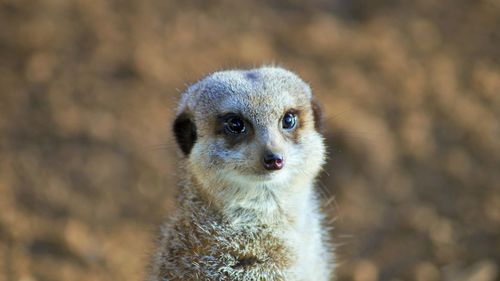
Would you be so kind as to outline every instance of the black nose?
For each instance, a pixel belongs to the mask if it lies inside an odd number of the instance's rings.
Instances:
[[[266,170],[280,170],[284,165],[283,157],[281,155],[273,153],[268,154],[264,155],[263,160],[263,165]]]

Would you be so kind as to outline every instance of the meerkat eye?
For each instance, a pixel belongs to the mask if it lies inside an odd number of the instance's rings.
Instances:
[[[297,120],[297,115],[292,112],[287,112],[283,117],[282,122],[282,126],[283,128],[288,130],[292,129],[296,126]]]
[[[233,134],[241,134],[246,132],[246,128],[244,120],[237,116],[230,116],[225,119],[225,120],[224,124],[226,132]]]

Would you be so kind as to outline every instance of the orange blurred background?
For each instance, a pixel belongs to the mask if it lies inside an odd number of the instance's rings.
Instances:
[[[276,64],[292,69],[309,82],[324,108],[329,161],[319,181],[325,210],[333,220],[338,263],[338,281],[386,281],[500,281],[500,2],[496,0],[418,0],[414,1],[374,0],[252,1],[86,0],[0,0],[0,281],[99,280],[142,280],[160,223],[174,211],[179,158],[170,128],[177,98],[188,84],[215,70]]]

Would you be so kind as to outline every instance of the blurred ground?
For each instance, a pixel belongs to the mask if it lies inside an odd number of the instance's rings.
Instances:
[[[175,144],[169,130],[175,102],[185,85],[212,71],[224,68],[257,66],[263,63],[278,63],[293,70],[309,81],[326,110],[326,135],[331,157],[321,181],[327,213],[336,218],[334,234],[338,247],[338,280],[500,281],[500,2],[496,0],[395,1],[391,0],[244,1],[88,0],[0,0],[0,281],[89,280],[141,280],[159,224],[173,211],[178,168]]]

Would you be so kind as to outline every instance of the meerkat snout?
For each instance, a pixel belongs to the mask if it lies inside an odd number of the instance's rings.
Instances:
[[[282,155],[274,153],[270,152],[272,153],[268,153],[264,154],[263,159],[263,165],[266,170],[279,170],[283,168],[284,164],[284,160]]]

